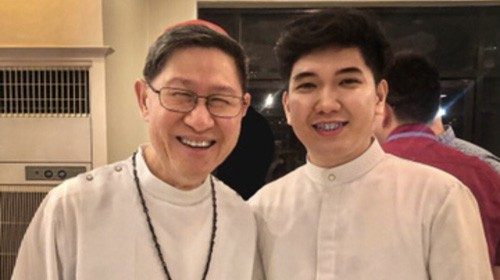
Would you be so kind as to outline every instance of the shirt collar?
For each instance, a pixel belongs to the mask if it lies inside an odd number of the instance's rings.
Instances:
[[[431,129],[427,125],[418,123],[412,124],[404,124],[399,126],[391,132],[386,140],[388,142],[401,138],[416,137],[422,137],[437,140],[437,138]]]
[[[445,125],[444,127],[444,131],[440,134],[438,136],[439,141],[447,145],[448,145],[452,142],[453,142],[456,137],[454,133],[453,128],[449,125]]]
[[[201,202],[209,197],[210,193],[210,181],[208,176],[201,185],[194,189],[190,190],[181,190],[176,188],[171,185],[164,182],[152,174],[144,159],[143,151],[146,145],[140,145],[136,158],[137,166],[137,171],[139,178],[140,184],[144,192],[155,197],[156,198],[177,205],[193,205]]]
[[[316,166],[308,160],[305,166],[306,175],[313,181],[318,184],[324,186],[335,186],[351,182],[361,177],[372,169],[384,158],[385,154],[377,140],[374,140],[368,149],[361,155],[355,159],[342,165],[331,168],[324,168]]]

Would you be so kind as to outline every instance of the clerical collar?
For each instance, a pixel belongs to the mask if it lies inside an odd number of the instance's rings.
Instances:
[[[155,176],[146,165],[143,152],[145,145],[143,145],[138,149],[137,158],[137,170],[141,180],[141,184],[146,195],[150,195],[156,198],[172,204],[187,206],[197,204],[210,198],[210,181],[208,176],[199,187],[191,190],[180,190],[164,182]]]
[[[372,169],[384,158],[385,154],[377,140],[374,140],[368,149],[361,155],[355,159],[342,165],[332,168],[324,168],[316,166],[308,160],[305,166],[305,172],[310,179],[316,183],[325,186],[335,186],[351,182],[357,180]]]

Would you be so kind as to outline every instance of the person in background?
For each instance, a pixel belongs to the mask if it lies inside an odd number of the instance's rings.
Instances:
[[[243,49],[219,27],[204,21],[197,20],[182,23],[166,30],[150,47],[143,72],[144,77],[135,82],[135,92],[141,115],[147,123],[150,143],[144,144],[128,159],[93,170],[64,182],[49,193],[37,211],[22,241],[12,279],[224,279],[250,279],[252,274],[256,239],[255,221],[251,210],[235,192],[210,174],[227,156],[236,145],[242,120],[251,98],[245,91],[247,67]]]
[[[438,140],[442,143],[460,151],[465,154],[477,157],[489,164],[497,173],[500,173],[500,158],[489,151],[479,146],[465,140],[456,137],[451,125],[444,125],[441,117],[436,117],[433,121],[430,126],[431,130],[435,133],[438,138]]]
[[[283,177],[264,186],[249,201],[257,219],[259,259],[256,263],[254,279],[341,279],[345,280],[374,279],[492,279],[486,244],[476,202],[469,189],[453,176],[437,169],[393,156],[384,152],[373,135],[374,118],[383,114],[388,87],[382,73],[390,56],[390,48],[385,37],[374,20],[359,10],[336,9],[311,13],[294,21],[286,27],[275,47],[282,75],[288,84],[282,98],[283,106],[288,123],[307,150],[307,163]]]
[[[386,78],[389,85],[385,114],[376,133],[384,151],[403,158],[433,166],[449,173],[457,178],[471,190],[478,203],[483,223],[485,236],[488,243],[490,261],[496,272],[496,276],[500,277],[499,271],[500,261],[500,176],[485,163],[476,157],[468,156],[454,149],[439,142],[429,126],[438,112],[441,92],[439,74],[437,68],[421,55],[408,53],[397,55],[387,70]]]
[[[227,158],[216,170],[216,176],[222,181],[233,188],[246,200],[249,198],[266,183],[266,176],[273,160],[275,148],[274,143],[274,136],[271,128],[266,118],[259,113],[251,106],[249,106],[246,114],[242,121],[241,133],[235,148]]]

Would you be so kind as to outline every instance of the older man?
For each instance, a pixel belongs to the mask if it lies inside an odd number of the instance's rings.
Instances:
[[[251,211],[237,194],[210,174],[228,155],[237,142],[242,118],[250,101],[250,96],[245,91],[246,70],[245,57],[241,47],[214,25],[199,20],[170,28],[156,40],[149,51],[143,73],[145,77],[135,82],[135,92],[142,116],[148,124],[150,143],[142,145],[131,158],[94,170],[63,183],[49,193],[34,217],[23,240],[12,279],[242,279],[251,279],[256,239],[255,224]]]

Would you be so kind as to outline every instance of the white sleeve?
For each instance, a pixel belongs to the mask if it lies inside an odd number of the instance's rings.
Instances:
[[[430,279],[462,279],[467,280],[482,279],[492,279],[492,274],[484,232],[476,200],[468,188],[460,184],[457,188],[453,188],[443,202],[432,223],[429,258],[429,271]]]
[[[74,242],[70,242],[71,238],[70,236],[74,236],[74,227],[65,224],[65,220],[72,220],[68,215],[68,203],[65,203],[63,198],[57,195],[56,188],[50,192],[43,201],[36,212],[24,236],[18,252],[17,258],[12,277],[13,280],[22,279],[48,279],[52,280],[61,279],[75,279],[74,270]]]

